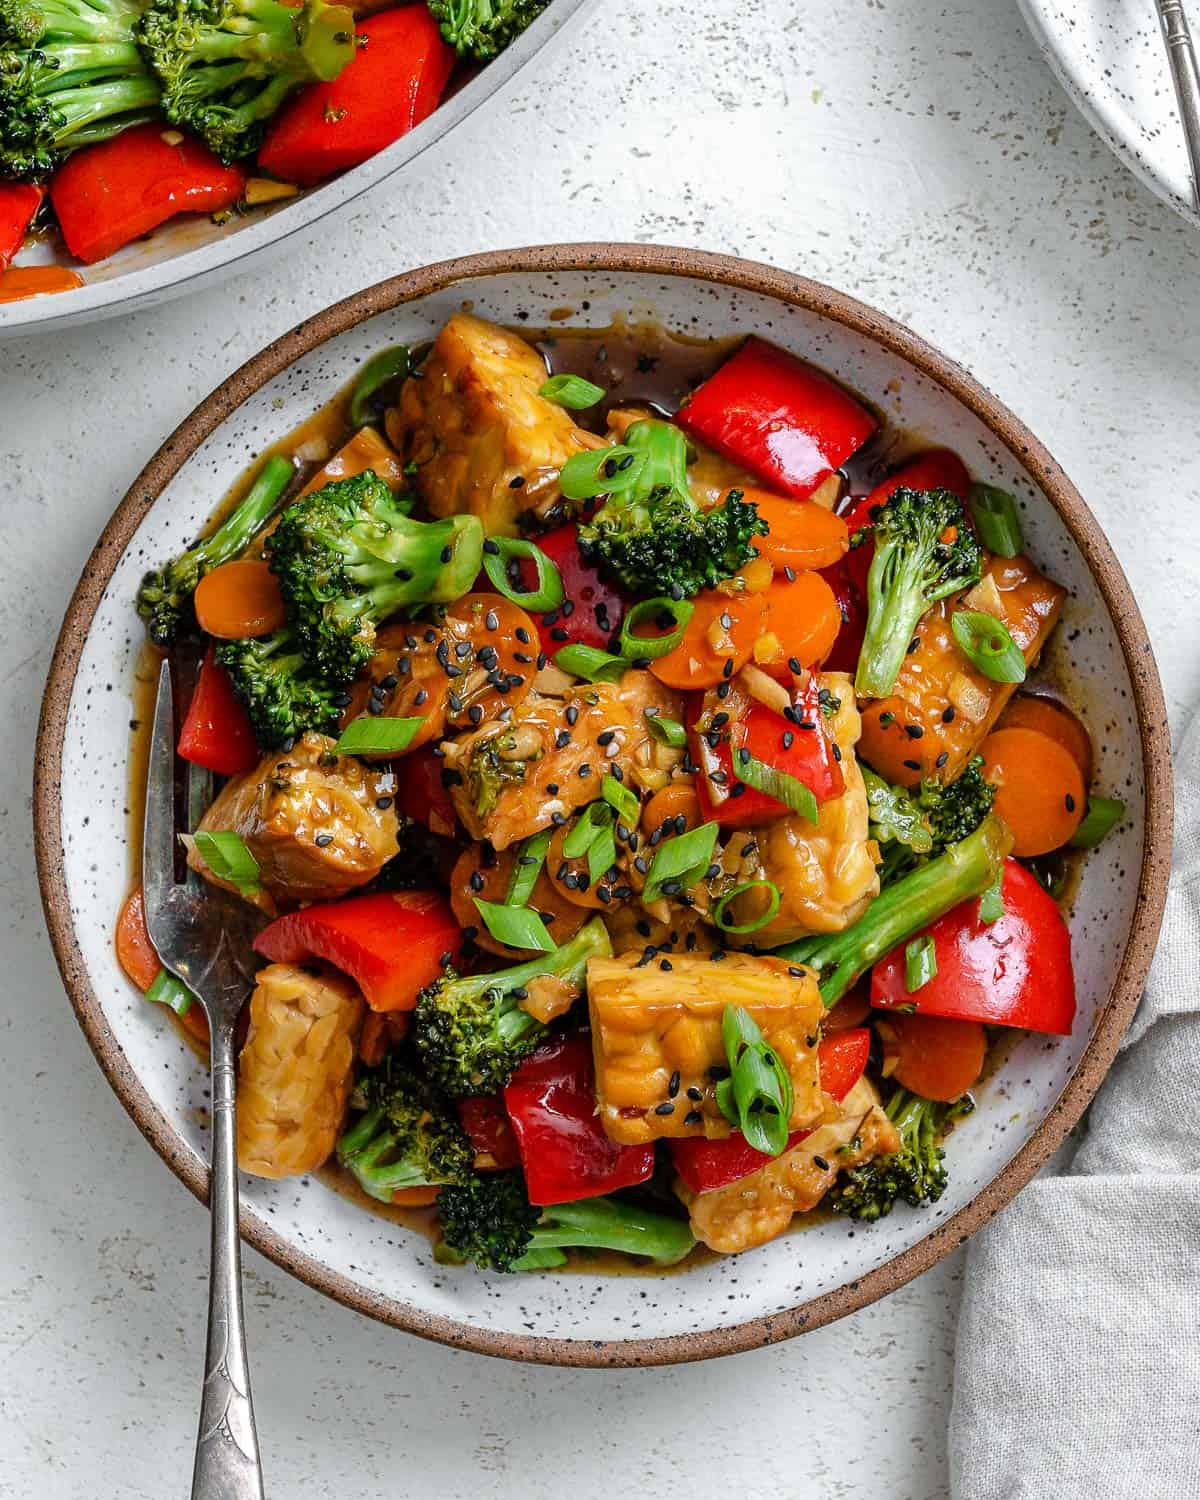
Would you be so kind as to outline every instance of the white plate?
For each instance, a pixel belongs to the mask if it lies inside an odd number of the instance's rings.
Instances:
[[[881,405],[894,429],[956,448],[972,472],[1018,494],[1030,554],[1071,591],[1057,648],[1071,638],[1069,682],[1099,732],[1099,787],[1126,799],[1129,817],[1086,863],[1071,922],[1081,1010],[1070,1039],[1022,1035],[980,1095],[980,1111],[953,1137],[951,1184],[942,1202],[920,1213],[903,1208],[872,1228],[825,1221],[741,1257],[715,1259],[673,1275],[493,1275],[435,1265],[426,1240],[363,1210],[312,1178],[278,1183],[244,1178],[243,1233],[287,1268],[351,1305],[426,1336],[512,1357],[579,1363],[643,1363],[700,1357],[768,1343],[861,1305],[933,1263],[1022,1185],[1078,1116],[1109,1062],[1136,1000],[1161,914],[1170,828],[1169,754],[1161,696],[1147,637],[1122,575],[1091,515],[1034,437],[956,367],[885,318],[817,284],[740,261],[652,247],[616,246],[505,252],[412,273],[352,298],[270,347],[196,411],[140,476],[96,549],[67,618],[44,701],[36,799],[39,864],[52,938],[73,1001],[103,1068],[148,1138],[194,1191],[204,1188],[206,1074],[163,1016],[134,992],[117,965],[111,934],[129,879],[127,791],[131,678],[143,635],[133,601],[143,569],[187,543],[253,456],[302,422],[383,345],[428,339],[461,304],[503,323],[543,327],[568,307],[574,324],[598,327],[651,317],[694,338],[759,332],[817,363]],[[1147,792],[1145,764],[1155,763],[1160,781]]]
[[[1017,0],[1037,42],[1072,99],[1117,155],[1158,195],[1192,223],[1199,225],[1187,152],[1164,41],[1153,0]],[[1200,46],[1200,4],[1192,0],[1188,10],[1194,37]]]
[[[254,261],[281,247],[288,238],[340,209],[399,171],[501,89],[592,0],[555,0],[512,45],[448,98],[422,124],[365,163],[274,208],[262,208],[218,226],[205,216],[182,215],[92,267],[79,267],[86,283],[78,289],[0,305],[0,337],[62,328],[147,308],[244,270]],[[45,259],[36,248],[20,257],[20,264]]]

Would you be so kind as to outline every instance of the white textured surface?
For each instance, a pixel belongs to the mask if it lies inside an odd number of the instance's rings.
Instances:
[[[0,604],[0,674],[11,710],[0,725],[3,1039],[8,1081],[0,1138],[0,1495],[66,1500],[186,1494],[202,1336],[205,1218],[136,1134],[105,1086],[71,1018],[43,937],[28,845],[27,794],[35,703],[61,608],[100,526],[149,451],[194,402],[258,346],[327,302],[402,266],[495,245],[596,237],[688,242],[776,261],[840,285],[905,320],[972,368],[1046,439],[1102,520],[1138,591],[1158,649],[1173,717],[1199,693],[1196,398],[1200,385],[1200,241],[1108,155],[1045,72],[1012,7],[997,0],[855,0],[803,19],[789,0],[709,0],[700,23],[685,0],[614,0],[546,61],[551,81],[534,93],[534,74],[418,162],[408,177],[268,270],[137,319],[5,347],[0,360],[0,463],[8,524]],[[944,1496],[944,1437],[958,1260],[849,1320],[775,1350],[671,1372],[588,1373],[509,1367],[427,1346],[353,1317],[251,1256],[247,1308],[265,1460],[273,1498],[581,1496],[674,1488],[696,1494],[751,1480],[784,1496]]]

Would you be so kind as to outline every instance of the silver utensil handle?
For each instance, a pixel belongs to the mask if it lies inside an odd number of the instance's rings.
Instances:
[[[1192,169],[1194,205],[1200,210],[1200,71],[1182,0],[1157,0],[1157,4],[1175,87]]]
[[[241,1282],[236,1151],[235,1053],[232,1023],[212,1028],[212,1066],[211,1253],[209,1318],[203,1394],[192,1486],[192,1500],[263,1500],[264,1492],[245,1343]]]

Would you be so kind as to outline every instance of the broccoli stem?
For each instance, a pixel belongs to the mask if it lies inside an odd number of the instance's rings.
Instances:
[[[603,922],[593,920],[587,924],[570,940],[553,951],[503,971],[451,980],[446,988],[449,1002],[469,1003],[491,993],[501,1001],[496,1022],[504,1043],[520,1042],[532,1033],[544,1030],[544,1026],[512,1000],[513,992],[527,987],[530,982],[542,976],[554,976],[582,989],[586,982],[587,963],[591,957],[605,955],[612,950]]]
[[[894,544],[884,543],[876,546],[868,576],[868,619],[856,673],[855,688],[859,697],[883,698],[892,692],[920,620],[929,605],[925,584],[926,558],[919,552]]]
[[[528,1249],[511,1267],[516,1271],[555,1267],[565,1262],[564,1248],[606,1249],[648,1258],[661,1267],[676,1264],[690,1252],[696,1242],[686,1220],[674,1218],[601,1197],[547,1207],[531,1235]]]
[[[133,123],[139,123],[142,112],[155,110],[160,97],[159,85],[148,74],[130,78],[65,87],[45,96],[62,118],[54,130],[54,146],[64,149],[108,139]],[[113,50],[126,50],[113,43]],[[139,116],[138,120],[129,119],[134,114]]]
[[[982,894],[996,880],[1012,847],[1012,834],[1000,819],[989,815],[971,835],[948,847],[942,854],[885,889],[859,920],[841,933],[799,940],[774,951],[783,959],[812,967],[820,976],[819,987],[826,1009],[832,1008],[878,959],[965,900]]]

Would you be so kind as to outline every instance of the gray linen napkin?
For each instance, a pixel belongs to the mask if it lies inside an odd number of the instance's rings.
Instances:
[[[1039,1177],[971,1242],[957,1341],[955,1390],[948,1437],[954,1500],[1189,1500],[1200,1492],[1200,719],[1193,723],[1178,757],[1176,845],[1163,934],[1140,1009],[1107,1080],[1092,1105],[1083,1139],[1062,1174]]]

